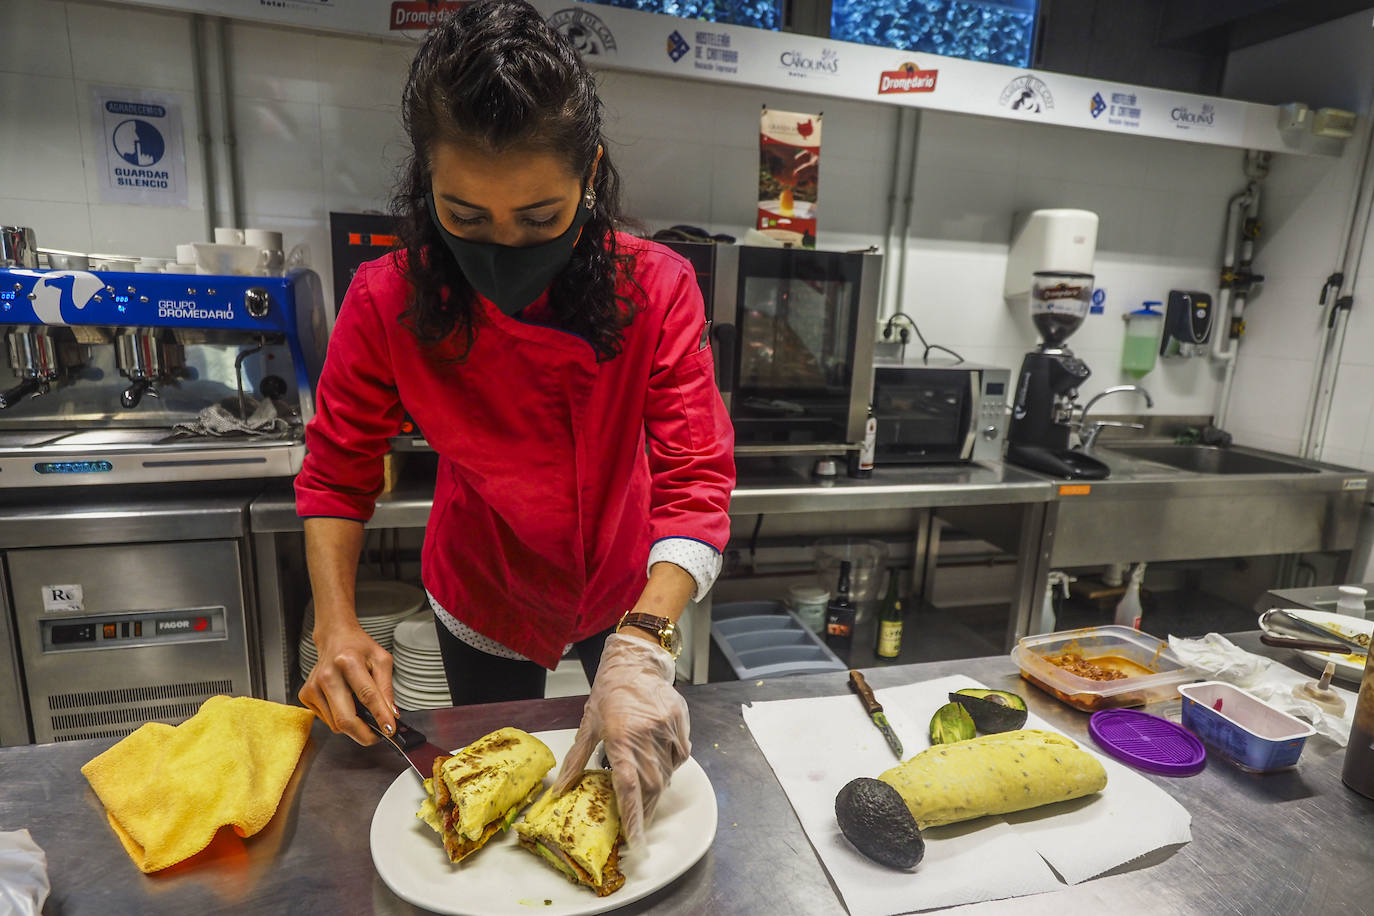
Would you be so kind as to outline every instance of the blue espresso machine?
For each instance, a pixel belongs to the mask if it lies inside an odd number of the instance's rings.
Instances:
[[[9,362],[0,364],[0,488],[291,476],[299,470],[304,453],[303,427],[313,414],[313,396],[328,339],[320,278],[310,270],[296,270],[283,277],[225,276],[4,268],[0,270],[0,328]]]

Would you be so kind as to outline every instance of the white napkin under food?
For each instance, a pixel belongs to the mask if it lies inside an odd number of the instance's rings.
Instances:
[[[1097,754],[1108,774],[1108,786],[1097,795],[1000,817],[990,817],[924,830],[925,858],[911,874],[885,868],[860,855],[841,834],[835,819],[834,798],[851,778],[877,776],[898,763],[853,693],[840,696],[765,702],[743,707],[743,718],[780,782],[809,839],[853,916],[880,916],[1045,892],[1063,887],[1055,871],[1068,883],[1080,882],[1162,847],[1190,841],[1190,814],[1167,793],[1117,761]],[[929,719],[955,689],[984,687],[968,677],[955,676],[876,691],[891,725],[903,742],[905,760],[927,747]],[[1024,727],[1054,731],[1048,723],[1032,715]],[[1096,749],[1080,743],[1091,754]]]
[[[1334,715],[1313,702],[1293,696],[1293,687],[1316,680],[1317,674],[1304,675],[1272,660],[1244,650],[1217,633],[1210,633],[1195,640],[1169,636],[1170,647],[1184,664],[1210,679],[1224,681],[1245,689],[1257,698],[1282,711],[1311,723],[1318,733],[1342,747],[1346,746],[1353,721],[1356,693],[1338,687],[1333,681],[1331,687],[1347,702],[1343,716]]]

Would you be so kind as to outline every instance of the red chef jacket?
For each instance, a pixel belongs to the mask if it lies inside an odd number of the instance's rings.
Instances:
[[[440,604],[468,626],[551,670],[567,645],[612,626],[642,592],[649,549],[661,537],[690,537],[722,551],[729,537],[728,500],[734,484],[733,429],[714,380],[702,301],[693,271],[682,257],[652,242],[618,234],[618,244],[636,255],[635,277],[644,293],[619,355],[600,364],[586,339],[538,322],[549,313],[545,296],[512,319],[479,295],[475,308],[476,341],[466,359],[455,363],[452,348],[422,346],[400,320],[410,293],[402,256],[388,255],[362,265],[349,286],[331,336],[316,399],[316,414],[305,429],[308,453],[295,483],[298,515],[368,520],[382,485],[384,453],[408,411],[440,458],[435,493],[422,553],[423,583]]]

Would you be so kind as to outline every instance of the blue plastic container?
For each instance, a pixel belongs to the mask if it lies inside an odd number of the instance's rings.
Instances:
[[[1260,773],[1287,768],[1296,764],[1308,737],[1316,733],[1312,726],[1267,704],[1240,688],[1220,681],[1206,681],[1179,687],[1182,703],[1182,724],[1240,768],[1246,771]]]

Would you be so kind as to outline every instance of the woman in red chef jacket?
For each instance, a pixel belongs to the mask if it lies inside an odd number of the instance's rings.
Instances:
[[[601,107],[593,79],[570,44],[522,0],[484,0],[434,26],[411,66],[402,108],[413,151],[394,201],[405,249],[361,266],[340,306],[307,435],[308,455],[296,482],[297,510],[304,519],[319,661],[299,695],[330,727],[366,744],[376,739],[354,714],[354,695],[386,730],[394,727],[390,655],[357,624],[353,587],[364,531],[382,483],[383,456],[407,411],[439,456],[438,477],[422,555],[422,578],[433,609],[446,672],[455,704],[542,697],[546,674],[572,646],[593,682],[577,741],[565,760],[560,788],[576,779],[598,739],[607,742],[627,837],[637,846],[657,797],[689,750],[686,704],[673,688],[676,621],[689,601],[710,589],[728,536],[727,502],[734,483],[733,431],[713,379],[702,300],[691,268],[674,252],[616,231],[620,181],[601,140]]]

